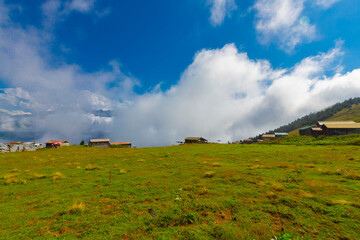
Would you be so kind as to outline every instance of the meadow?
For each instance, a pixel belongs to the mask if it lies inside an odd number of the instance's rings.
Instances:
[[[341,239],[360,239],[360,150],[359,146],[315,145],[272,145],[262,144],[246,145],[207,144],[203,145],[185,145],[168,147],[123,149],[117,148],[101,149],[76,146],[53,149],[43,149],[36,152],[10,153],[0,155],[0,239],[74,239],[78,238],[93,239],[276,239]]]

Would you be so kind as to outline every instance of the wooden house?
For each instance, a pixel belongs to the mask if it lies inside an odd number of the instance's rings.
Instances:
[[[274,134],[276,139],[282,137],[288,136],[288,133],[276,133]]]
[[[88,143],[88,146],[91,147],[108,148],[110,145],[110,139],[90,139]]]
[[[185,139],[185,143],[194,143],[199,144],[208,143],[208,142],[205,138],[199,137],[188,137],[186,138]]]
[[[119,142],[115,143],[110,143],[111,148],[112,147],[127,148],[131,148],[132,144],[131,142]]]
[[[337,124],[329,123],[324,123],[322,126],[322,128],[324,135],[329,136],[345,135],[352,134],[356,134],[356,133],[360,134],[360,123],[341,123],[343,124],[335,123]]]
[[[241,142],[244,144],[251,144],[255,142],[251,139],[245,139]]]
[[[305,126],[307,127],[300,128],[299,131],[300,136],[312,136],[312,130],[313,126]]]
[[[324,132],[322,128],[320,127],[312,127],[311,130],[311,136],[316,137],[323,135],[324,135]]]
[[[263,136],[262,134],[262,139],[263,141],[267,141],[275,139],[276,135],[275,137],[275,134],[264,134]]]

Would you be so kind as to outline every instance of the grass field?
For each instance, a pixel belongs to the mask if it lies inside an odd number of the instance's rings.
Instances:
[[[270,239],[276,236],[281,239],[360,239],[360,148],[356,146],[322,146],[266,145],[262,144],[248,145],[231,145],[208,144],[204,145],[187,145],[157,148],[121,149],[102,149],[81,147],[77,146],[57,149],[45,149],[35,152],[0,154],[0,239],[6,239],[72,239],[76,238],[99,239]]]

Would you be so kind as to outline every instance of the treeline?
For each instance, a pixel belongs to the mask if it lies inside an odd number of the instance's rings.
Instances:
[[[331,117],[340,111],[347,108],[351,108],[352,105],[356,104],[360,104],[360,97],[355,97],[357,98],[351,98],[341,103],[338,103],[321,111],[315,113],[311,113],[292,122],[288,124],[267,132],[267,134],[271,134],[275,132],[290,132],[299,128],[310,125],[314,125],[317,121],[323,121]],[[258,135],[252,139],[260,139],[262,135]]]

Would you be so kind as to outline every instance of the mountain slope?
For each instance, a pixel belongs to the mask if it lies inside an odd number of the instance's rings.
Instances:
[[[345,101],[341,103],[338,103],[332,106],[321,111],[315,113],[311,113],[288,124],[268,132],[291,132],[305,126],[312,125],[318,121],[331,120],[349,120],[360,121],[360,97],[352,98]]]

